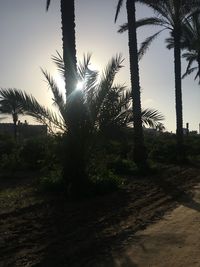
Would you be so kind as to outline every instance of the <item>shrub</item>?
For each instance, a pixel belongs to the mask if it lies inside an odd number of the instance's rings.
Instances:
[[[23,160],[20,157],[20,148],[16,148],[12,150],[13,151],[7,154],[3,154],[1,158],[0,166],[2,170],[10,171],[23,170],[25,168],[25,164]]]
[[[47,173],[47,174],[40,177],[39,182],[39,187],[41,190],[48,191],[62,191],[64,187],[64,183],[62,175],[62,169],[58,166],[52,170]]]
[[[90,178],[92,193],[95,195],[101,195],[118,190],[124,183],[124,179],[116,175],[110,170],[103,170],[102,172],[91,176]]]
[[[137,168],[136,164],[132,161],[127,159],[121,159],[119,156],[112,161],[109,164],[108,162],[108,167],[114,171],[115,173],[124,175],[128,175],[135,174],[137,172]]]

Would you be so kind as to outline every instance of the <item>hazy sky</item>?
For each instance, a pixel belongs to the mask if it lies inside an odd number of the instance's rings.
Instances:
[[[40,66],[46,69],[58,78],[56,68],[51,61],[51,56],[57,51],[62,52],[60,14],[59,0],[53,0],[48,13],[45,12],[45,6],[46,0],[0,0],[0,78],[0,87],[7,88],[18,88],[34,95],[40,103],[50,106],[52,96],[47,86],[41,73]],[[117,34],[118,25],[126,21],[125,10],[125,6],[120,15],[118,23],[114,25],[114,17],[117,0],[76,0],[76,31],[78,59],[81,60],[84,53],[91,52],[93,65],[100,70],[104,68],[111,57],[121,52],[125,59],[123,68],[117,78],[117,82],[125,83],[129,87],[129,68],[128,55],[127,34]],[[153,44],[140,63],[140,68],[142,95],[142,103],[143,107],[153,107],[159,110],[166,118],[164,123],[168,131],[175,131],[175,101],[174,80],[173,51],[166,50],[164,40],[168,33],[166,32],[161,35]],[[190,130],[197,130],[200,119],[200,87],[197,82],[193,81],[193,75],[183,80],[183,106],[184,124],[189,121],[190,125]],[[138,31],[138,41],[140,42],[151,33],[155,32],[156,28],[149,27]],[[137,18],[151,15],[151,12],[143,6],[137,5]],[[183,72],[185,69],[185,64],[183,61]]]

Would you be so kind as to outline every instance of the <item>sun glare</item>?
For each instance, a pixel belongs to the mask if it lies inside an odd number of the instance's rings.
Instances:
[[[54,78],[59,89],[63,92],[65,91],[65,84],[64,80],[59,73],[56,73],[54,76]]]
[[[83,90],[84,86],[84,81],[78,81],[77,83],[76,90]]]

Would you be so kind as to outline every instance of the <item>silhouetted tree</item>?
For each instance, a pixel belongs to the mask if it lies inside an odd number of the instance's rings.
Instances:
[[[63,58],[65,66],[65,71],[64,75],[65,79],[66,97],[67,96],[73,92],[76,88],[77,84],[77,67],[76,48],[75,27],[75,5],[74,0],[60,0],[61,12],[62,33],[63,49]],[[47,0],[46,3],[46,8],[48,11],[51,1],[52,0]]]
[[[133,157],[135,162],[139,168],[143,168],[147,167],[147,156],[146,149],[144,144],[144,140],[142,124],[141,115],[141,100],[140,91],[139,70],[138,61],[137,38],[136,30],[135,5],[135,0],[118,0],[118,3],[116,11],[115,19],[115,23],[124,2],[126,2],[127,19],[128,21],[127,25],[128,33],[129,55],[130,66],[131,86],[131,91],[133,103],[132,107],[133,111],[134,138],[134,146]]]
[[[4,90],[9,94],[15,96],[15,99],[25,114],[32,116],[40,122],[48,125],[50,130],[58,129],[64,133],[66,145],[65,158],[63,166],[64,170],[64,176],[67,184],[78,190],[83,190],[87,182],[87,166],[90,156],[91,147],[93,143],[93,139],[97,132],[103,134],[107,131],[112,131],[114,126],[117,129],[128,127],[130,123],[133,119],[130,105],[131,97],[130,93],[126,91],[124,86],[114,84],[114,78],[122,66],[122,60],[121,56],[117,56],[111,60],[107,67],[99,79],[99,72],[89,70],[90,56],[84,58],[83,63],[79,65],[77,73],[79,80],[83,82],[83,86],[82,90],[75,90],[66,100],[63,96],[54,80],[47,72],[43,70],[45,76],[52,91],[54,104],[58,108],[58,113],[54,113],[48,109],[39,104],[37,100],[32,96],[22,91],[14,89],[1,89],[0,95],[4,94]],[[145,109],[142,114],[143,123],[150,126],[155,126],[163,117],[158,111],[151,109]],[[58,53],[58,57],[53,58],[60,71],[64,76],[64,64],[60,55]]]
[[[199,85],[200,83],[200,13],[195,13],[190,17],[185,19],[183,24],[182,37],[181,44],[182,42],[182,48],[185,50],[189,50],[183,54],[182,57],[186,59],[188,62],[187,68],[185,73],[183,76],[183,78],[192,73],[195,71],[197,72],[194,79],[196,80],[198,76],[199,78]],[[197,63],[197,67],[192,67],[192,64],[196,62]]]
[[[182,25],[183,21],[186,17],[190,15],[199,7],[200,1],[180,0],[156,0],[158,1],[150,0],[140,0],[139,2],[148,6],[154,11],[157,16],[148,18],[144,18],[137,22],[137,26],[155,25],[163,27],[161,30],[149,37],[143,42],[139,51],[140,58],[145,53],[149,46],[156,37],[165,29],[170,30],[174,40],[174,61],[175,83],[176,120],[177,146],[178,158],[180,160],[184,159],[183,138],[183,125],[182,102],[182,95],[181,72],[181,47]],[[129,30],[128,23],[121,26],[119,31],[122,32],[127,29]]]
[[[188,74],[189,75],[195,71],[197,71],[197,72],[194,79],[196,80],[198,76],[199,78],[199,84],[200,82],[200,30],[199,32],[200,24],[200,14],[198,13],[194,13],[191,17],[185,18],[182,24],[182,25],[181,48],[185,51],[182,56],[184,58],[188,61],[188,64],[185,72],[181,78],[185,78]],[[167,41],[167,48],[172,49],[170,48],[174,48],[174,39],[173,37],[169,37],[166,41]],[[193,63],[197,63],[197,67],[192,67]]]
[[[16,90],[4,89],[0,89],[0,113],[4,114],[8,114],[12,116],[14,127],[14,134],[15,140],[17,137],[17,126],[18,116],[21,114],[23,114],[23,109],[18,101],[16,97]]]

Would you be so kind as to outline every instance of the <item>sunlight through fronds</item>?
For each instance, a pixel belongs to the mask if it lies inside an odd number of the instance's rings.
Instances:
[[[84,88],[85,82],[83,81],[78,81],[76,88],[76,90],[83,90]]]
[[[53,61],[56,65],[59,72],[62,76],[63,77],[64,77],[65,71],[64,63],[63,58],[59,52],[57,50],[56,53],[58,55],[54,56],[54,55],[51,57]]]
[[[54,104],[58,109],[62,116],[64,117],[65,111],[65,102],[64,98],[57,85],[55,81],[51,75],[46,71],[42,69],[41,70],[42,72],[45,77],[49,87],[51,90],[53,94],[54,98],[52,99]]]
[[[121,54],[120,54],[113,58],[111,59],[103,73],[103,74],[98,85],[97,86],[96,90],[93,94],[95,95],[91,104],[91,114],[95,117],[97,117],[99,111],[103,101],[107,93],[108,93],[112,86],[116,75],[121,68],[122,68],[122,64],[124,60]]]
[[[0,89],[0,101],[13,100],[24,115],[29,115],[33,117],[41,123],[47,125],[51,132],[56,129],[66,133],[68,132],[69,128],[81,135],[88,136],[92,133],[99,131],[103,133],[115,130],[123,129],[133,125],[132,99],[130,90],[127,90],[126,86],[119,84],[114,84],[114,80],[117,74],[122,67],[123,59],[120,54],[112,58],[101,75],[97,71],[89,70],[91,55],[84,56],[83,62],[79,66],[77,75],[80,79],[78,84],[79,90],[75,90],[65,99],[59,89],[59,87],[53,78],[47,71],[42,69],[42,72],[53,94],[53,102],[58,109],[59,113],[52,112],[52,111],[39,104],[35,98],[23,91],[15,89]],[[142,119],[143,123],[151,127],[155,127],[159,121],[163,120],[163,116],[158,111],[151,109],[147,109],[142,112]],[[59,69],[62,70],[62,62],[61,57],[56,62]]]

